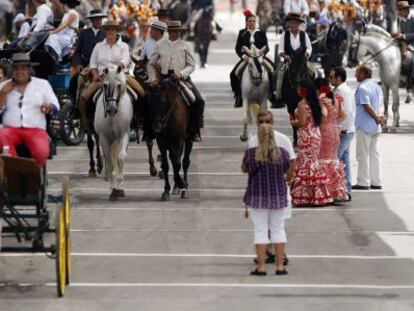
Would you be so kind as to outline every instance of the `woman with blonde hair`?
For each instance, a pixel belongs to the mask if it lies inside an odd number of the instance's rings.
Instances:
[[[258,130],[258,146],[246,150],[242,165],[242,171],[249,174],[247,187],[244,198],[244,202],[246,205],[246,218],[248,215],[248,208],[252,208],[252,218],[254,226],[254,242],[258,259],[258,264],[256,269],[251,272],[251,275],[263,276],[267,274],[265,269],[266,253],[266,244],[274,244],[276,255],[276,274],[281,275],[288,274],[283,264],[284,250],[286,241],[285,222],[285,214],[288,201],[287,197],[288,193],[286,183],[286,175],[289,179],[292,169],[290,156],[287,150],[278,146],[276,143],[273,129],[271,124],[264,123],[259,125]]]

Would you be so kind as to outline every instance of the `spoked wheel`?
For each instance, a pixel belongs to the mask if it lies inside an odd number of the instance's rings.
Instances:
[[[63,182],[63,204],[65,223],[66,231],[65,229],[66,245],[66,259],[65,263],[66,267],[66,285],[69,285],[71,280],[71,249],[70,226],[70,203],[69,186],[69,182],[67,178],[65,178]]]
[[[65,292],[66,282],[66,276],[67,272],[66,265],[67,246],[66,235],[66,225],[64,208],[62,205],[58,210],[56,220],[57,221],[56,226],[56,247],[55,245],[56,252],[56,269],[57,293],[59,297],[63,297]]]
[[[59,115],[60,127],[59,131],[59,135],[63,142],[67,145],[77,145],[82,142],[85,136],[85,132],[81,126],[80,117],[76,116],[75,108],[72,102],[68,97],[64,99],[65,102],[62,109]]]

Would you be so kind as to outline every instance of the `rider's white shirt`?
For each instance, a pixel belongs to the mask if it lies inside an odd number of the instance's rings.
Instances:
[[[32,28],[34,25],[33,31],[35,32],[40,31],[46,28],[48,22],[50,22],[53,16],[53,14],[51,8],[46,4],[42,4],[37,8],[36,13],[33,17]]]
[[[345,130],[349,133],[355,133],[355,115],[356,111],[355,98],[355,92],[345,83],[340,84],[334,91],[334,96],[341,96],[342,100],[343,108],[346,114],[346,119],[340,124],[341,130]]]
[[[145,41],[143,50],[142,55],[142,57],[146,57],[149,60],[154,52],[155,50],[156,44],[157,40],[156,42],[153,38],[150,38]]]
[[[90,61],[90,68],[94,68],[98,69],[99,74],[102,74],[105,68],[110,68],[117,65],[121,61],[125,66],[125,73],[127,70],[127,68],[130,62],[130,54],[128,45],[119,38],[115,44],[112,47],[108,44],[106,39],[101,42],[97,43],[92,53]]]
[[[295,13],[308,16],[309,14],[309,6],[306,0],[285,0],[284,5],[284,11],[285,15],[289,14],[290,13]]]
[[[3,126],[13,127],[36,128],[46,129],[46,117],[41,111],[41,104],[46,103],[53,105],[55,111],[59,111],[59,102],[51,86],[48,81],[40,78],[32,77],[24,92],[21,102],[22,102],[21,108],[19,107],[20,99],[22,94],[15,89],[6,95],[6,105],[3,112]],[[6,80],[0,84],[0,91],[5,84],[12,80]]]
[[[290,31],[290,40],[291,46],[293,50],[300,48],[300,32],[297,33],[296,38]],[[305,38],[307,57],[311,56],[312,50],[312,46],[309,37],[305,31]],[[284,40],[285,36],[285,33],[282,33],[279,38],[279,52],[278,50],[279,55],[285,52],[285,44]]]
[[[19,39],[25,37],[30,31],[30,26],[28,22],[24,22],[21,26],[18,36]]]

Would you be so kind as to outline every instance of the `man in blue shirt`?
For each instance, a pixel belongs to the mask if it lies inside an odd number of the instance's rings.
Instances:
[[[381,87],[372,79],[372,71],[367,65],[360,65],[356,71],[356,80],[360,83],[355,93],[356,113],[355,121],[356,135],[356,149],[358,165],[357,184],[352,187],[352,189],[366,190],[370,189],[382,189],[379,147],[379,137],[381,130],[381,125],[384,121],[384,117],[380,113],[383,101],[383,96]]]

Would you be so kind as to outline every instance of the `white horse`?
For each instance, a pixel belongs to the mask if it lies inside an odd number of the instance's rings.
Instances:
[[[266,46],[259,50],[253,44],[249,50],[245,45],[242,49],[248,56],[248,70],[244,70],[242,75],[241,84],[243,103],[244,107],[246,107],[246,117],[243,122],[244,124],[243,131],[240,137],[241,141],[248,141],[247,129],[248,125],[252,123],[252,114],[257,111],[258,106],[261,112],[267,110],[267,103],[269,92],[269,79],[264,64],[264,53],[267,48]],[[255,104],[254,107],[250,105]]]
[[[355,47],[355,58],[361,63],[368,54],[369,58],[365,62],[371,59],[378,63],[381,82],[384,95],[384,114],[387,120],[388,118],[388,110],[389,92],[392,91],[392,95],[393,101],[392,105],[393,119],[392,125],[390,132],[395,133],[398,126],[400,117],[399,112],[399,89],[401,65],[402,63],[400,50],[396,42],[391,38],[390,34],[381,28],[375,25],[367,25],[360,34],[356,34],[353,38],[353,47]],[[387,121],[383,126],[384,131],[388,132]]]
[[[105,161],[105,180],[110,182],[110,190],[111,188],[110,200],[115,200],[116,198],[125,196],[123,185],[124,178],[123,173],[123,162],[126,157],[129,138],[130,125],[133,117],[133,109],[132,100],[127,91],[126,78],[120,67],[113,70],[105,69],[102,89],[96,94],[94,99],[97,103],[95,112],[94,125],[96,131],[99,135]]]

